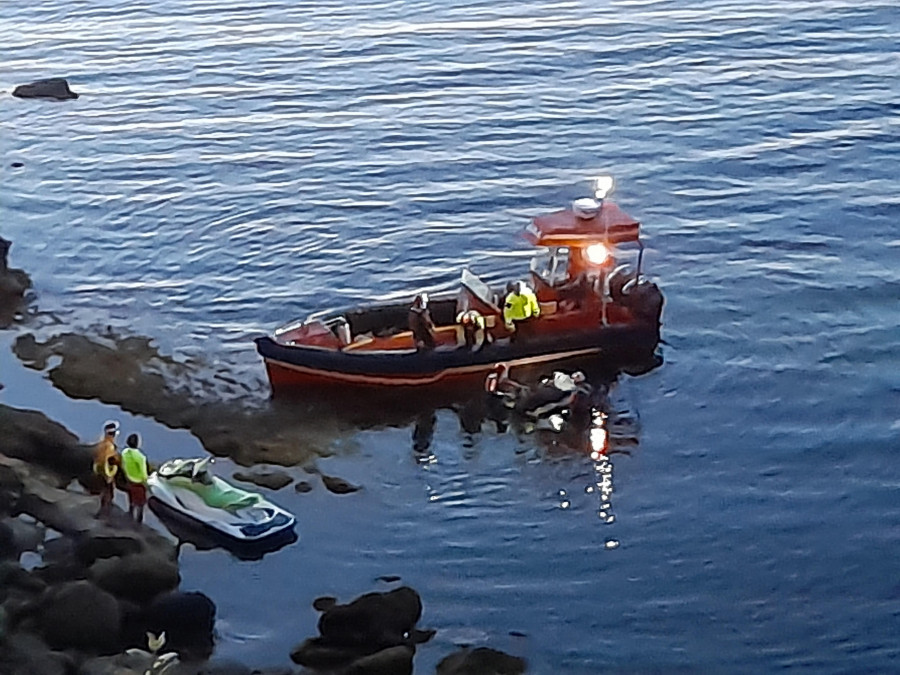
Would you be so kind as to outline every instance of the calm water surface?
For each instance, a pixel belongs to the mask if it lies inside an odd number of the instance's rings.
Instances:
[[[818,672],[886,672],[897,668],[900,615],[900,468],[895,455],[900,427],[900,199],[897,186],[900,128],[900,13],[894,3],[819,2],[448,2],[266,3],[99,0],[0,4],[3,90],[41,77],[65,75],[82,98],[65,104],[0,98],[1,234],[15,242],[11,263],[32,273],[40,306],[78,331],[107,324],[156,338],[162,351],[230,370],[263,402],[269,391],[249,338],[317,307],[453,287],[464,264],[492,280],[524,271],[528,252],[517,236],[528,218],[583,195],[586,177],[606,168],[619,178],[618,203],[646,223],[648,268],[666,291],[664,367],[618,384],[616,403],[632,426],[607,464],[487,429],[468,440],[452,410],[437,410],[431,463],[415,461],[411,424],[345,429],[320,467],[365,486],[353,495],[276,493],[300,517],[300,542],[256,561],[241,561],[222,551],[181,550],[184,587],[208,593],[219,606],[219,655],[262,665],[286,664],[289,647],[315,631],[312,598],[329,593],[346,600],[385,585],[376,577],[394,573],[422,593],[424,624],[439,632],[416,656],[417,672],[428,672],[458,644],[487,645],[527,657],[532,673],[656,670],[759,672],[789,667]],[[114,409],[65,399],[36,374],[26,373],[3,347],[0,401],[42,409],[87,438]],[[155,460],[199,451],[192,437],[135,419]],[[605,476],[614,484],[611,510],[602,508],[596,486]]]

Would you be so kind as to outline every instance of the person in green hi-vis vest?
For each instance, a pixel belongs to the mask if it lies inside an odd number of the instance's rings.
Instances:
[[[140,449],[141,440],[139,434],[134,433],[129,435],[126,441],[127,447],[121,452],[121,467],[126,478],[129,501],[129,515],[138,523],[142,522],[144,509],[147,499],[148,466],[146,457]]]

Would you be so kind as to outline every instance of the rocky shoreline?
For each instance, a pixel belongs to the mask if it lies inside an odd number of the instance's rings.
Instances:
[[[216,606],[203,592],[181,590],[176,543],[152,528],[136,524],[115,505],[109,517],[97,518],[98,499],[90,494],[91,449],[63,426],[38,411],[16,409],[0,404],[0,605],[0,672],[11,675],[142,675],[149,673],[224,675],[294,673],[293,667],[258,669],[213,658]],[[318,473],[313,460],[327,450],[290,416],[270,408],[250,409],[236,402],[207,402],[182,385],[190,376],[186,366],[161,355],[149,339],[108,334],[91,337],[66,332],[39,342],[33,335],[21,333],[13,349],[26,366],[47,371],[52,384],[72,398],[93,398],[153,418],[171,427],[189,429],[210,453],[229,457],[248,468],[257,463],[304,465],[310,474]],[[387,592],[367,593],[344,605],[333,598],[319,598],[313,605],[321,614],[318,635],[299,643],[288,656],[306,672],[366,675],[412,673],[414,651],[436,633],[416,627],[423,613],[422,600],[414,589],[403,586]],[[522,659],[487,648],[464,648],[439,662],[438,675],[523,673],[527,664]],[[0,329],[26,323],[31,282],[26,272],[8,267],[9,241],[0,242]],[[277,489],[291,483],[279,471],[254,469],[236,474],[238,479]],[[323,486],[337,495],[360,489],[340,478],[321,475]],[[305,481],[296,485],[298,493],[312,488]]]

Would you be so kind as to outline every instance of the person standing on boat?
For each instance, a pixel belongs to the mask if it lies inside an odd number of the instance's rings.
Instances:
[[[114,497],[115,479],[120,463],[120,458],[115,440],[119,432],[119,422],[111,420],[103,424],[103,438],[93,447],[93,458],[92,469],[99,485],[100,503],[100,508],[97,517],[106,516],[110,512]]]
[[[503,309],[503,316],[505,325],[510,334],[511,341],[515,342],[518,338],[525,339],[531,335],[531,323],[540,316],[540,306],[536,296],[531,288],[523,281],[518,281],[506,297]]]
[[[427,294],[421,293],[416,296],[408,314],[408,319],[409,329],[412,331],[417,350],[421,351],[428,350],[433,350],[435,347],[434,326],[428,307],[428,299]]]
[[[129,502],[129,515],[138,523],[142,522],[144,509],[147,499],[148,466],[146,457],[140,449],[141,440],[138,434],[134,433],[129,435],[126,441],[126,446],[121,455],[121,465],[126,479]]]

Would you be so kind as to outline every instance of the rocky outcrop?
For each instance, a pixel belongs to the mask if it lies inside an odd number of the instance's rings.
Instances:
[[[0,328],[9,326],[24,309],[27,291],[31,288],[32,284],[30,277],[21,269],[10,268],[8,264],[8,255],[11,245],[10,241],[0,237]]]
[[[412,659],[416,644],[427,641],[434,635],[434,631],[417,630],[416,625],[422,614],[422,604],[418,593],[410,587],[402,587],[386,593],[375,592],[366,594],[345,605],[339,604],[332,598],[319,598],[313,606],[323,612],[318,623],[320,636],[308,639],[293,649],[290,657],[294,662],[307,667],[339,669],[344,673],[374,674],[383,673],[412,673]]]
[[[525,660],[519,657],[512,656],[500,651],[484,647],[473,649],[465,648],[446,657],[438,664],[435,675],[520,675],[525,672],[526,666]]]
[[[148,338],[118,335],[108,332],[91,338],[70,333],[55,336],[44,342],[37,341],[33,335],[20,335],[14,343],[14,352],[26,366],[41,370],[47,369],[52,357],[59,357],[47,374],[53,385],[73,398],[96,399],[108,404],[115,404],[132,413],[150,416],[169,427],[189,429],[211,454],[230,457],[245,467],[261,463],[288,466],[306,463],[317,455],[328,455],[336,430],[318,418],[313,426],[297,415],[297,408],[281,408],[272,404],[256,410],[245,402],[223,400],[218,394],[208,395],[191,389],[214,390],[193,365],[180,362],[161,354]]]
[[[57,100],[62,100],[77,99],[79,95],[71,90],[69,84],[65,78],[49,78],[36,81],[29,84],[21,85],[17,86],[12,93],[13,96],[20,98],[43,98]]]
[[[13,408],[0,404],[0,428],[3,432],[0,436],[0,454],[35,464],[50,470],[58,476],[57,483],[65,484],[72,479],[89,473],[91,465],[91,448],[80,444],[77,437],[61,425],[50,420],[40,412]]]

